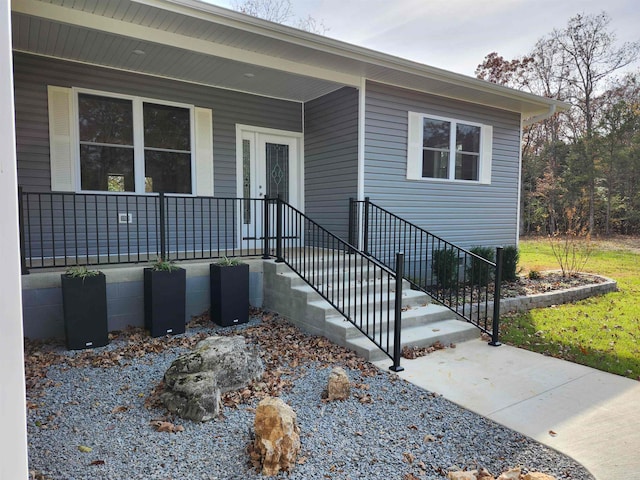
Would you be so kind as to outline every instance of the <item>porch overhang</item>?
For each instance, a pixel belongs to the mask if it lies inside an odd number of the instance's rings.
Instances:
[[[88,0],[12,0],[13,46],[16,51],[73,61],[272,97],[305,102],[345,86],[360,88],[364,79],[519,113],[525,119],[549,113],[551,106],[561,111],[569,107],[565,103],[514,90],[469,77],[252,17],[195,0],[112,0],[99,2]]]

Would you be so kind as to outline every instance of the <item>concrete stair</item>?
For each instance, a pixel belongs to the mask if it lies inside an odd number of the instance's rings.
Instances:
[[[339,312],[314,289],[283,263],[277,263],[273,260],[264,260],[264,307],[282,315],[306,333],[323,336],[338,344],[354,351],[367,360],[374,361],[389,358],[382,350]],[[387,289],[386,274],[378,272],[374,275],[359,266],[355,258],[349,267],[351,283],[344,282],[342,274],[330,271],[323,259],[317,262],[313,277],[329,296],[344,292],[350,294],[345,309],[357,325],[366,333],[368,318],[385,319],[376,323],[375,332],[369,326],[369,333],[383,346],[389,345],[389,351],[393,353],[393,323],[388,326],[386,311],[390,312],[388,318],[394,319],[393,295],[389,296],[392,304],[381,300],[381,289]],[[480,331],[474,326],[461,320],[446,307],[432,303],[427,294],[410,289],[406,280],[403,284],[402,311],[402,346],[429,346],[439,341],[444,344],[456,343],[480,337]],[[375,308],[372,300],[377,300]],[[380,307],[385,314],[380,315]]]

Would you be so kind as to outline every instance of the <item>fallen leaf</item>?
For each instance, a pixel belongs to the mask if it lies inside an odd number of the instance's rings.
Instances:
[[[557,434],[555,431],[551,430],[548,431],[550,432],[548,432],[550,436],[554,437],[558,435]]]
[[[159,420],[154,420],[149,423],[155,428],[157,432],[162,432],[175,433],[179,432],[184,431],[184,427],[180,425],[175,425],[171,422]]]
[[[95,460],[91,462],[90,465],[94,466],[99,465],[104,465],[105,463],[105,461],[103,460]]]
[[[129,408],[130,407],[120,405],[122,406],[120,406],[114,407],[111,412],[112,414],[117,413],[126,412]]]
[[[409,452],[404,452],[403,455],[403,460],[410,464],[411,464],[414,462],[415,458],[415,456]]]
[[[79,447],[78,445],[78,450],[84,453],[88,453],[92,452],[92,448],[87,446],[81,445]]]

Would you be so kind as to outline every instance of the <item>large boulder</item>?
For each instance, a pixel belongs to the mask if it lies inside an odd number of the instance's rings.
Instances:
[[[292,408],[279,398],[273,397],[267,397],[258,404],[254,422],[255,439],[249,450],[253,464],[260,469],[262,474],[268,476],[275,476],[281,471],[290,472],[295,465],[297,456],[301,446],[299,434],[300,430],[297,424],[296,415]]]
[[[191,352],[182,355],[176,359],[165,373],[164,379],[166,390],[161,396],[161,400],[167,409],[183,418],[201,422],[218,417],[220,409],[220,395],[225,392],[238,389],[261,377],[264,371],[263,364],[256,350],[246,345],[244,337],[240,336],[221,337],[213,336],[200,341]]]

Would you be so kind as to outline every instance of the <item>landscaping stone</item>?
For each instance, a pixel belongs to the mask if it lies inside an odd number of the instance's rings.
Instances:
[[[530,472],[523,476],[521,480],[556,480],[556,478],[550,475],[545,474],[540,472]]]
[[[498,478],[497,480],[520,480],[521,470],[518,466],[518,468],[511,469],[507,471],[502,473]]]
[[[327,398],[329,401],[338,400],[346,400],[350,395],[350,381],[345,371],[342,367],[334,367],[329,376],[327,388]]]
[[[272,476],[276,475],[281,471],[290,472],[295,465],[297,456],[301,446],[296,414],[291,407],[279,398],[267,397],[258,404],[255,417],[254,426],[255,440],[249,450],[253,464],[260,469],[263,475]]]
[[[246,345],[244,337],[240,336],[225,337],[213,336],[200,341],[191,352],[182,355],[176,359],[165,373],[164,380],[167,389],[161,396],[161,400],[167,409],[183,418],[199,422],[211,420],[219,415],[220,407],[220,393],[238,389],[261,377],[264,371],[262,362],[257,352]]]
[[[477,476],[478,472],[477,470],[473,470],[469,471],[457,471],[448,473],[448,480],[477,480]]]

